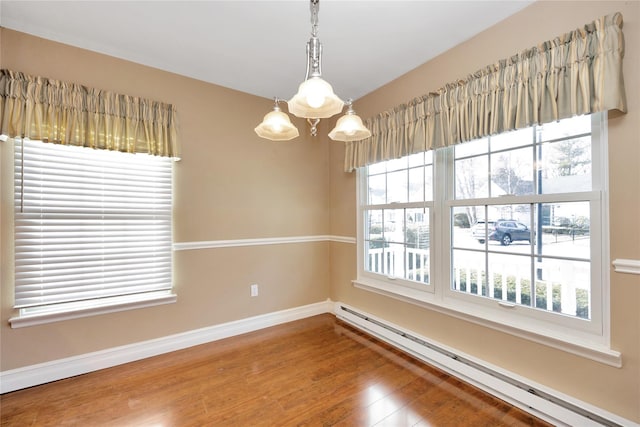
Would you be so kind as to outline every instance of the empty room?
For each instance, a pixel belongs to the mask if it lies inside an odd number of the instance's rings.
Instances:
[[[640,426],[640,1],[526,0],[395,1],[307,0],[271,1],[0,1],[0,426],[291,426]]]

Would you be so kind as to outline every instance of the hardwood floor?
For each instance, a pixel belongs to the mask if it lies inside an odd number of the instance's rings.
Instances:
[[[7,394],[0,396],[1,426],[333,426],[544,426],[548,424],[358,331],[326,314],[199,346]]]

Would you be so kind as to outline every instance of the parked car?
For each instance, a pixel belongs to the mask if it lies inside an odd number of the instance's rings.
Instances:
[[[472,236],[477,239],[480,243],[484,243],[486,239],[487,233],[486,227],[488,227],[488,232],[491,233],[495,228],[495,221],[491,220],[487,221],[483,220],[479,220],[471,227]]]
[[[489,231],[489,240],[497,241],[506,247],[515,241],[526,241],[531,242],[531,231],[527,226],[519,222],[512,220],[499,220],[494,223],[493,229]],[[484,244],[484,239],[480,242]]]

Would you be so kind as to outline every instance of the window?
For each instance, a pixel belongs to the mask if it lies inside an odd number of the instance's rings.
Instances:
[[[11,320],[13,326],[21,326],[24,319],[43,317],[55,318],[56,314],[119,307],[147,305],[175,300],[172,290],[172,160],[168,158],[52,144],[25,139],[16,141],[14,160],[15,284],[15,307],[20,309],[20,316]]]
[[[392,280],[398,279],[406,286],[426,289],[430,283],[431,260],[430,253],[430,215],[433,206],[432,187],[433,162],[432,153],[426,152],[369,166],[366,174],[367,188],[366,203],[363,208],[366,225],[364,231],[365,269],[368,274],[383,275]]]
[[[608,343],[605,319],[608,288],[608,263],[606,181],[606,114],[599,113],[514,131],[429,152],[383,162],[359,169],[359,275],[355,285],[390,295],[398,296],[492,326],[513,328],[566,341]]]

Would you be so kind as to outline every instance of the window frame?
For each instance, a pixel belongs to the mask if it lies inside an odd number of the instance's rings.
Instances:
[[[428,209],[429,215],[429,231],[430,237],[434,231],[433,226],[435,218],[434,214],[435,210],[435,201],[433,195],[436,190],[432,187],[432,197],[428,200],[419,201],[395,202],[380,204],[376,204],[360,203],[368,200],[368,195],[367,176],[363,172],[365,168],[360,168],[356,171],[358,184],[358,231],[357,236],[358,248],[358,270],[359,278],[375,284],[381,288],[400,286],[402,291],[412,294],[420,295],[425,292],[430,293],[434,293],[434,288],[431,279],[435,266],[435,262],[431,242],[429,245],[429,264],[430,278],[429,283],[425,283],[413,281],[402,278],[379,274],[367,271],[364,266],[365,250],[364,244],[365,238],[364,224],[367,224],[366,212],[370,210],[387,209]],[[435,166],[436,157],[434,156],[428,165],[431,165],[431,181],[434,182]],[[408,165],[407,170],[413,167]],[[368,206],[365,211],[364,205]]]
[[[177,302],[177,297],[174,292],[173,275],[173,220],[174,170],[173,159],[169,159],[170,177],[170,190],[169,244],[169,271],[167,276],[171,282],[171,288],[160,289],[150,292],[127,294],[115,292],[107,298],[97,297],[80,300],[46,304],[37,306],[16,307],[17,315],[8,319],[12,328],[18,328],[84,317]],[[16,163],[22,154],[15,151],[21,149],[23,142],[20,138],[6,139],[14,143],[7,144],[9,153],[6,158],[10,158],[12,175],[11,182],[10,212],[12,225],[11,240],[11,247],[15,248],[17,219],[17,198],[24,197],[17,191],[23,191],[20,185],[13,184],[18,169]],[[15,264],[19,260],[13,249],[11,269],[13,277],[17,274]],[[92,150],[93,159],[100,161],[97,155],[105,150]],[[41,142],[24,138],[25,143]],[[108,152],[111,156],[127,153]],[[45,150],[50,149],[56,145],[49,143]],[[80,147],[72,147],[87,150],[91,149]],[[142,153],[135,156],[148,156]],[[71,153],[69,159],[76,156]],[[54,213],[54,218],[61,214]],[[69,146],[62,149],[69,150]],[[168,194],[164,193],[165,199]]]
[[[421,306],[481,325],[589,358],[614,366],[621,366],[621,354],[610,348],[609,271],[610,260],[609,251],[607,116],[606,112],[592,114],[592,191],[569,195],[569,199],[597,201],[591,204],[591,321],[521,306],[501,303],[497,300],[469,295],[453,290],[451,286],[452,256],[452,207],[469,205],[469,199],[454,200],[454,147],[434,150],[433,162],[434,166],[433,175],[434,206],[431,212],[431,288],[419,290],[365,271],[363,239],[365,220],[362,203],[367,198],[366,168],[357,168],[357,278],[352,282],[356,287]],[[505,196],[498,199],[475,199],[473,201],[499,205],[522,204],[522,196]],[[556,194],[535,194],[526,197],[538,203],[558,199]]]

